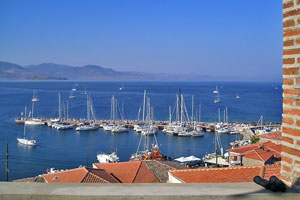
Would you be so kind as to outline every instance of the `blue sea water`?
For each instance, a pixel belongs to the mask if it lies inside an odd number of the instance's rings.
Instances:
[[[247,122],[257,122],[262,114],[265,121],[280,123],[282,110],[282,91],[280,83],[250,83],[228,82],[221,83],[215,82],[123,82],[124,90],[120,91],[121,82],[78,82],[77,90],[74,94],[76,99],[69,99],[70,92],[74,85],[72,81],[18,81],[16,82],[0,82],[0,180],[5,180],[5,142],[9,143],[9,180],[35,176],[46,172],[47,168],[54,167],[60,169],[74,168],[80,165],[91,165],[92,162],[96,162],[96,152],[109,152],[117,150],[121,161],[127,161],[132,153],[136,152],[137,147],[140,136],[132,130],[128,133],[112,134],[101,129],[94,131],[78,133],[74,130],[58,131],[46,126],[32,127],[26,126],[26,134],[37,139],[38,147],[30,148],[18,144],[16,138],[22,135],[24,126],[15,124],[13,119],[18,118],[26,105],[30,111],[33,91],[37,90],[40,101],[36,103],[34,113],[36,117],[58,117],[58,95],[60,91],[63,102],[69,101],[69,118],[86,118],[86,95],[82,94],[86,87],[92,98],[97,119],[110,119],[110,102],[113,94],[120,104],[124,103],[125,118],[133,120],[137,118],[138,111],[143,99],[143,93],[146,88],[154,110],[156,120],[169,120],[169,105],[174,106],[176,99],[176,94],[180,88],[184,98],[190,116],[191,114],[192,95],[194,95],[195,109],[201,104],[201,121],[214,122],[218,120],[218,108],[222,110],[228,106],[228,121]],[[214,133],[205,133],[204,137],[198,138],[184,138],[165,135],[159,131],[157,138],[162,153],[173,158],[191,155],[201,157],[207,153],[214,151]],[[236,136],[224,134],[220,137],[224,148],[229,148],[229,143],[235,140]],[[212,93],[217,84],[220,91],[221,104],[214,104],[217,95]],[[237,89],[241,99],[235,99]],[[278,90],[273,89],[277,86]]]

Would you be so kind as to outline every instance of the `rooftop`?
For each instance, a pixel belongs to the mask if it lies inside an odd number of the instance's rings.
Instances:
[[[77,168],[64,171],[55,172],[55,173],[44,174],[41,176],[31,178],[16,180],[16,182],[32,182],[53,183],[118,183],[120,182],[116,179],[110,174],[109,174],[104,170],[85,167],[80,167],[82,168]]]
[[[257,135],[257,137],[262,138],[274,140],[280,140],[282,139],[282,135],[280,131],[276,131],[278,132],[271,132],[263,134]]]
[[[238,167],[214,168],[191,169],[181,170],[170,170],[169,173],[186,183],[216,183],[237,182],[253,182],[253,178],[256,176],[261,176],[262,178],[269,179],[272,175],[276,176],[280,179],[280,171],[281,167],[277,165],[268,165],[264,166],[260,166]]]
[[[144,161],[134,161],[132,162],[109,163],[94,163],[93,166],[99,169],[103,169],[110,174],[111,174],[115,177],[122,183],[148,183],[159,182],[158,178],[154,175],[154,174],[146,165]]]
[[[254,154],[263,154],[260,156],[264,157],[268,157],[268,155],[267,153],[263,153],[263,151],[271,153],[277,158],[281,157],[281,145],[276,144],[270,141],[266,142],[262,142],[249,145],[227,150],[225,151],[236,153],[242,155],[251,154],[251,150],[253,153]],[[252,151],[254,151],[255,149],[256,153]],[[260,157],[259,160],[261,160],[261,159]],[[264,158],[262,159],[263,160],[264,160]],[[258,150],[259,149],[261,150]]]

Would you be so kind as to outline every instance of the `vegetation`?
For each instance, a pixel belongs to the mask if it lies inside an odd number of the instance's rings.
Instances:
[[[251,142],[253,144],[258,143],[260,139],[259,137],[253,136],[252,135]]]

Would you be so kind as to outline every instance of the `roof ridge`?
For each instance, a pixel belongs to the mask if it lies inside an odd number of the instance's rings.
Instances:
[[[156,160],[153,160],[156,162],[167,167],[169,167],[173,169],[177,169],[176,168],[168,165],[164,163],[160,162]]]
[[[142,164],[142,162],[141,160],[135,175],[132,181],[132,183],[134,183],[134,179],[135,180],[140,169]]]

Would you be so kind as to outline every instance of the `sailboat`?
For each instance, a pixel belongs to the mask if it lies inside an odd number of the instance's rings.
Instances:
[[[85,91],[81,94],[87,95],[88,94],[87,89],[87,87],[85,87]]]
[[[73,95],[73,91],[74,91],[72,88],[69,98],[71,99],[75,99],[77,97]]]
[[[17,141],[22,144],[30,146],[35,146],[36,144],[36,140],[35,140],[31,138],[26,136],[25,131],[26,127],[24,124],[24,134],[23,138],[17,138]]]
[[[121,86],[119,89],[121,92],[124,88],[123,82]]]
[[[214,94],[218,94],[219,92],[218,87],[217,89],[217,85],[216,88],[213,92]]]
[[[37,98],[37,92],[38,91],[34,90],[33,95],[32,102],[36,102],[40,100]]]
[[[238,93],[238,89],[237,92],[236,98],[239,99],[240,97]]]
[[[123,122],[124,116],[123,118],[124,113],[120,114],[119,109],[117,98],[116,100],[114,96],[113,95],[111,102],[111,112],[112,116],[111,116],[114,123],[116,119],[117,120],[118,113],[122,116],[120,116],[122,123],[117,125],[114,124],[111,128],[111,132],[114,133],[128,132],[128,128],[126,128]]]
[[[95,119],[94,114],[92,103],[90,96],[91,95],[87,95],[87,120],[88,120],[87,122],[83,122],[79,123],[77,127],[76,126],[76,131],[84,131],[95,130],[99,128],[99,125],[92,121],[91,118],[91,114]]]
[[[32,101],[32,106],[31,117],[32,115],[31,119],[27,120],[25,120],[24,124],[29,125],[44,125],[44,121],[43,123],[41,119],[34,118],[34,106],[35,102],[39,101],[39,99],[37,99],[36,92],[37,91],[34,91]]]
[[[218,99],[216,99],[215,98],[214,103],[221,103],[220,97],[218,92],[217,95],[218,93]]]
[[[72,91],[76,91],[77,90],[76,87],[76,83],[74,83],[74,88],[73,86]]]

